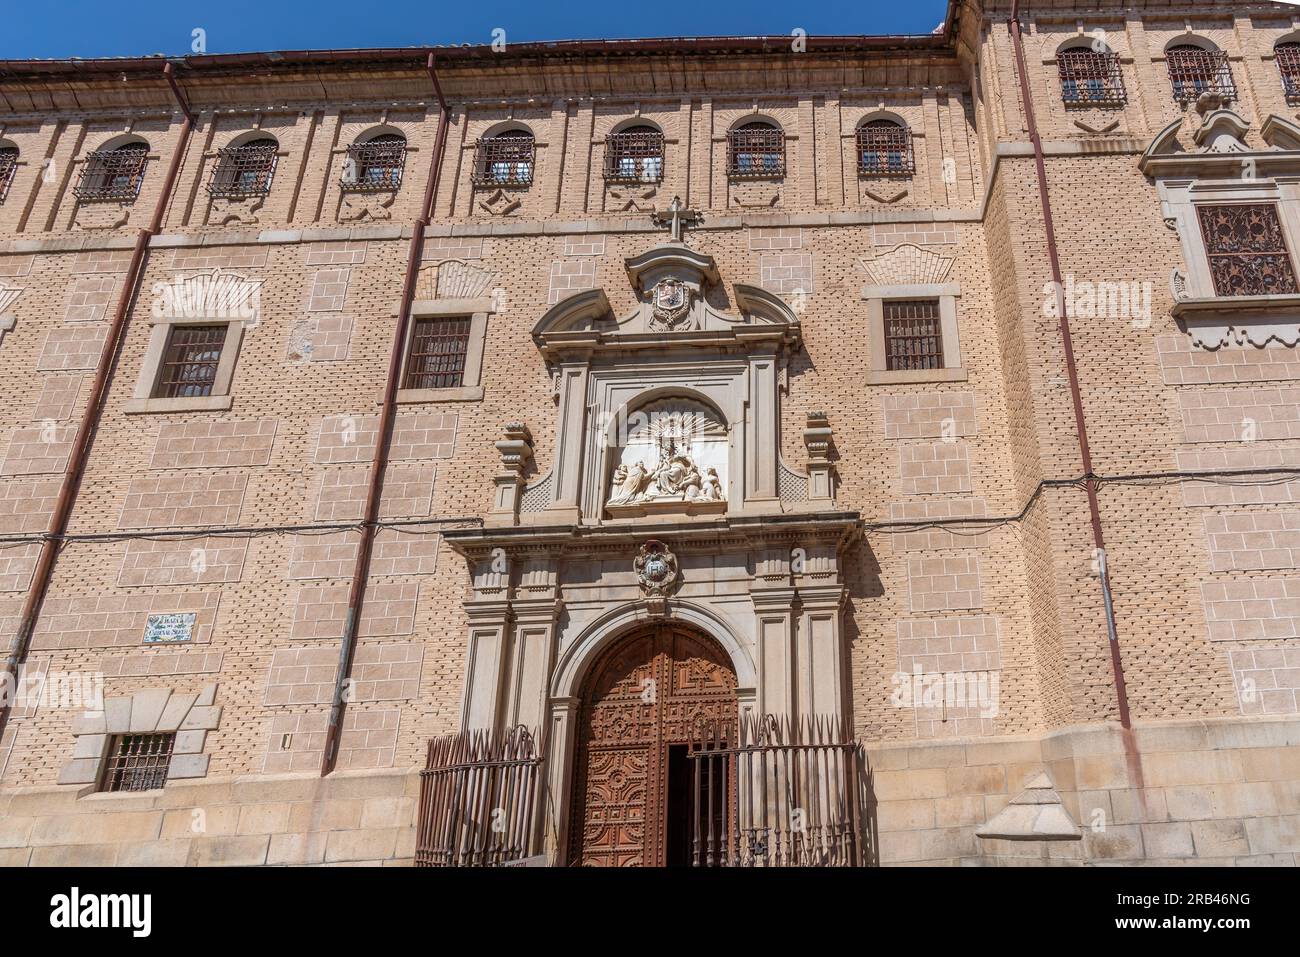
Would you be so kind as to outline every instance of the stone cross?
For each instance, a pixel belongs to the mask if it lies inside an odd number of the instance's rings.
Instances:
[[[670,240],[679,243],[683,241],[683,236],[682,232],[684,224],[692,225],[700,221],[701,217],[698,211],[685,208],[679,196],[675,196],[667,210],[657,212],[653,214],[655,222],[660,224],[667,223],[670,229]]]

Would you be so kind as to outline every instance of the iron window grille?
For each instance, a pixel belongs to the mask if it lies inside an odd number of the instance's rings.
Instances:
[[[900,300],[884,302],[884,337],[887,371],[943,369],[943,346],[939,304],[937,300]]]
[[[467,318],[437,318],[417,320],[412,336],[403,385],[403,389],[421,389],[454,388],[462,385],[468,347],[471,319]]]
[[[155,733],[151,734],[117,735],[112,738],[99,790],[108,792],[131,791],[143,791],[162,788],[166,780],[175,742],[175,733]]]
[[[407,149],[405,137],[395,134],[383,134],[361,143],[355,143],[348,147],[344,175],[339,183],[345,191],[397,190],[401,183]]]
[[[1298,292],[1296,278],[1276,207],[1267,203],[1214,205],[1198,206],[1197,211],[1216,295],[1222,297],[1291,294]]]
[[[1121,105],[1126,102],[1126,92],[1123,80],[1119,56],[1112,51],[1097,51],[1090,49],[1072,49],[1059,52],[1057,59],[1063,101],[1066,106]]]
[[[729,131],[728,136],[728,176],[735,178],[758,177],[778,177],[785,174],[785,151],[784,134],[781,129],[766,123],[754,122]]]
[[[1167,65],[1175,98],[1183,102],[1194,100],[1203,93],[1210,92],[1217,93],[1229,100],[1236,99],[1236,90],[1227,54],[1223,51],[1214,51],[1187,44],[1171,47],[1166,52]]]
[[[0,147],[0,203],[3,203],[16,174],[19,152],[17,147]]]
[[[859,127],[856,133],[856,139],[859,174],[869,176],[911,176],[915,170],[912,136],[908,128],[891,120],[873,120]]]
[[[212,197],[235,199],[269,194],[277,161],[279,145],[275,139],[266,138],[252,141],[238,147],[230,147],[219,150],[208,189]]]
[[[1300,100],[1300,43],[1289,42],[1277,45],[1274,51],[1277,65],[1282,81],[1285,95],[1289,102]]]
[[[92,152],[87,155],[73,190],[74,194],[79,200],[87,202],[110,201],[133,202],[138,195],[141,186],[147,154],[147,146],[142,143],[128,143],[111,150]]]
[[[217,371],[228,331],[228,325],[182,325],[172,327],[161,366],[157,386],[154,393],[154,398],[182,398],[211,396],[216,379]]]
[[[658,183],[662,181],[664,162],[664,137],[661,131],[645,126],[639,126],[608,135],[606,139],[605,167],[604,174],[607,180],[615,182],[642,183]]]
[[[481,138],[477,144],[473,180],[476,186],[528,186],[532,183],[535,160],[535,141],[533,136],[525,131],[511,131],[495,136]]]

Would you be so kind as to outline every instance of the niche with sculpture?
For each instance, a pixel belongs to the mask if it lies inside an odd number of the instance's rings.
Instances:
[[[670,398],[651,402],[630,413],[618,437],[622,439],[610,456],[612,472],[606,498],[606,510],[613,518],[668,513],[697,514],[726,511],[729,452],[728,428],[720,415],[705,403],[686,398]]]

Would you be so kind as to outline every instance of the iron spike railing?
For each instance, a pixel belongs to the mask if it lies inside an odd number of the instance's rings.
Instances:
[[[688,752],[695,765],[691,861],[694,866],[780,867],[855,866],[866,863],[870,838],[865,810],[865,753],[838,718],[790,718],[743,716],[738,724],[715,724],[702,730]]]
[[[462,732],[429,740],[426,767],[422,772],[415,865],[430,867],[500,866],[527,858],[536,852],[535,807],[541,781],[542,753],[529,730],[521,724],[500,735],[485,730]]]

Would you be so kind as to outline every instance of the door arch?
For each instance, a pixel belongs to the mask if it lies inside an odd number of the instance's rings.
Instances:
[[[690,809],[691,769],[684,752],[701,727],[719,721],[734,728],[738,712],[736,675],[728,655],[713,639],[678,623],[667,623],[633,633],[617,642],[594,662],[583,684],[579,707],[570,849],[571,864],[594,866],[661,866],[682,862]]]

